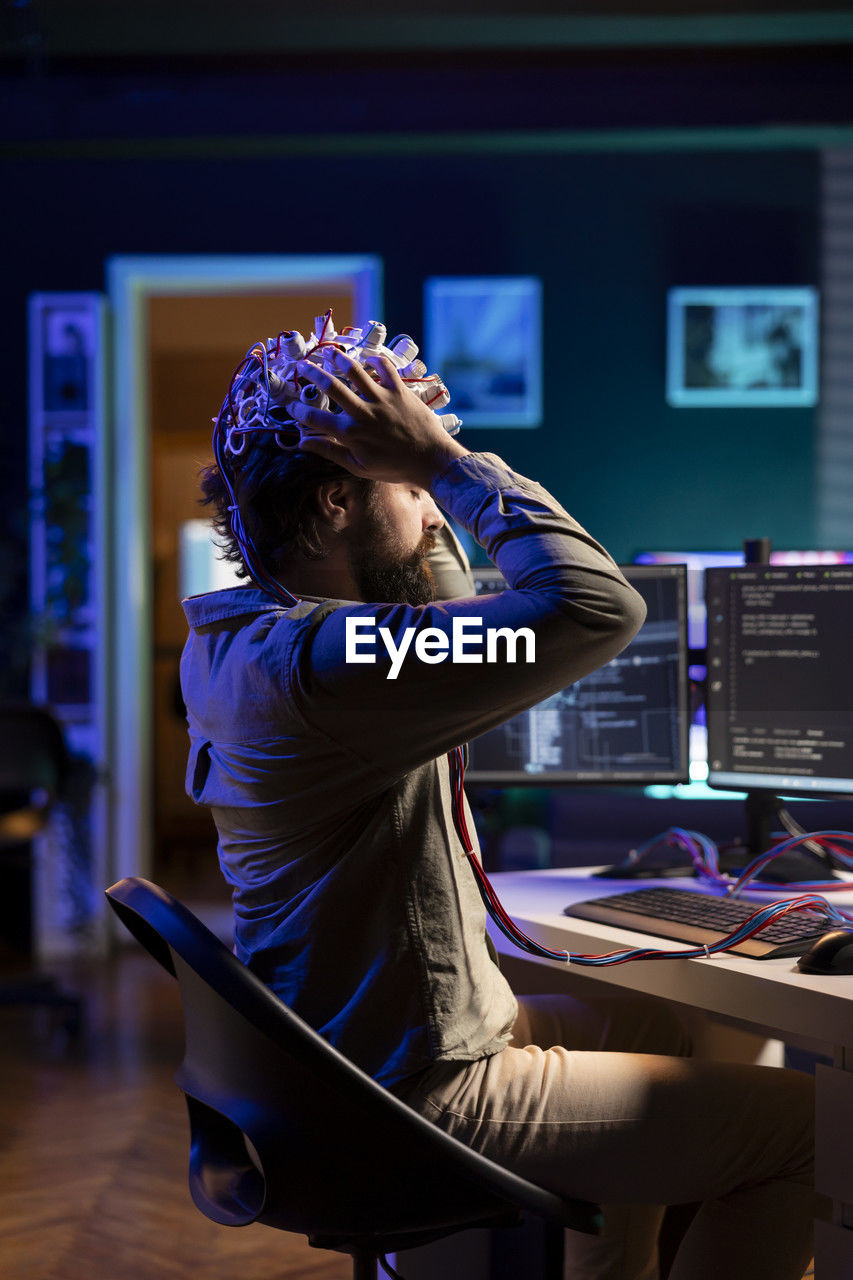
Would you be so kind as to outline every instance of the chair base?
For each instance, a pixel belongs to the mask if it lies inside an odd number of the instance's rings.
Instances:
[[[495,1248],[499,1251],[498,1273],[502,1276],[514,1274],[516,1264],[532,1266],[541,1280],[563,1280],[565,1229],[561,1224],[527,1217],[514,1212],[501,1218],[455,1229],[438,1229],[403,1239],[371,1240],[365,1244],[326,1237],[309,1237],[309,1243],[315,1247],[348,1253],[353,1259],[353,1280],[384,1280],[385,1275],[394,1276],[394,1270],[384,1260],[387,1254],[405,1254],[400,1264],[404,1275],[421,1280],[428,1275],[432,1277],[436,1270],[445,1270],[454,1277],[472,1273],[477,1277],[493,1273],[488,1259]],[[472,1250],[463,1243],[451,1255],[441,1251],[419,1254],[419,1250],[465,1234],[471,1227],[478,1228],[478,1234],[496,1230],[490,1244],[478,1243]],[[411,1270],[405,1265],[409,1250],[415,1250],[410,1262]]]

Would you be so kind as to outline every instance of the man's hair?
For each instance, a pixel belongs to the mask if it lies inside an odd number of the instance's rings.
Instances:
[[[374,481],[356,477],[338,465],[311,453],[279,448],[271,432],[259,432],[248,438],[244,451],[238,455],[228,455],[225,462],[245,529],[263,566],[271,573],[297,554],[316,561],[326,556],[319,529],[318,486],[326,481],[346,478],[362,489],[366,501],[374,486]],[[212,464],[201,471],[202,504],[213,508],[212,521],[222,547],[222,558],[237,565],[237,577],[245,578],[251,576],[231,527],[230,496],[218,466]]]

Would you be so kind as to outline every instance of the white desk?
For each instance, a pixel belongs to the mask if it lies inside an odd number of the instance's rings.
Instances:
[[[619,966],[590,968],[537,959],[518,950],[496,928],[490,931],[513,987],[520,993],[590,983],[659,997],[687,1009],[700,1011],[709,1019],[739,1026],[764,1036],[831,1055],[835,1066],[817,1069],[817,1188],[834,1200],[833,1223],[816,1223],[816,1280],[850,1280],[853,1275],[853,976],[822,977],[799,974],[793,959],[759,960],[723,956],[691,960],[640,961]],[[576,953],[596,954],[623,947],[659,945],[648,936],[562,915],[568,903],[624,890],[626,882],[590,879],[583,869],[500,873],[491,879],[504,907],[525,933],[543,945]],[[695,887],[695,881],[672,880],[632,882],[633,887],[660,885]],[[853,890],[838,897],[839,905],[853,905]],[[661,940],[659,946],[674,949],[684,944]]]

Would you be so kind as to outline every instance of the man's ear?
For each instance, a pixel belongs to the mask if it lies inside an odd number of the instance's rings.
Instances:
[[[349,478],[342,477],[324,481],[318,486],[316,498],[318,516],[322,522],[338,532],[348,527],[353,522],[356,500],[355,487]]]

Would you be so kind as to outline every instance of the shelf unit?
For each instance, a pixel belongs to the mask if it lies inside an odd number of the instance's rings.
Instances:
[[[108,582],[107,333],[105,299],[98,293],[33,294],[29,303],[29,415],[31,699],[49,708],[62,724],[73,763],[68,791],[44,833],[35,841],[33,868],[33,935],[36,952],[42,958],[98,952],[107,944],[103,890],[108,880],[108,839],[111,779],[108,767]]]

